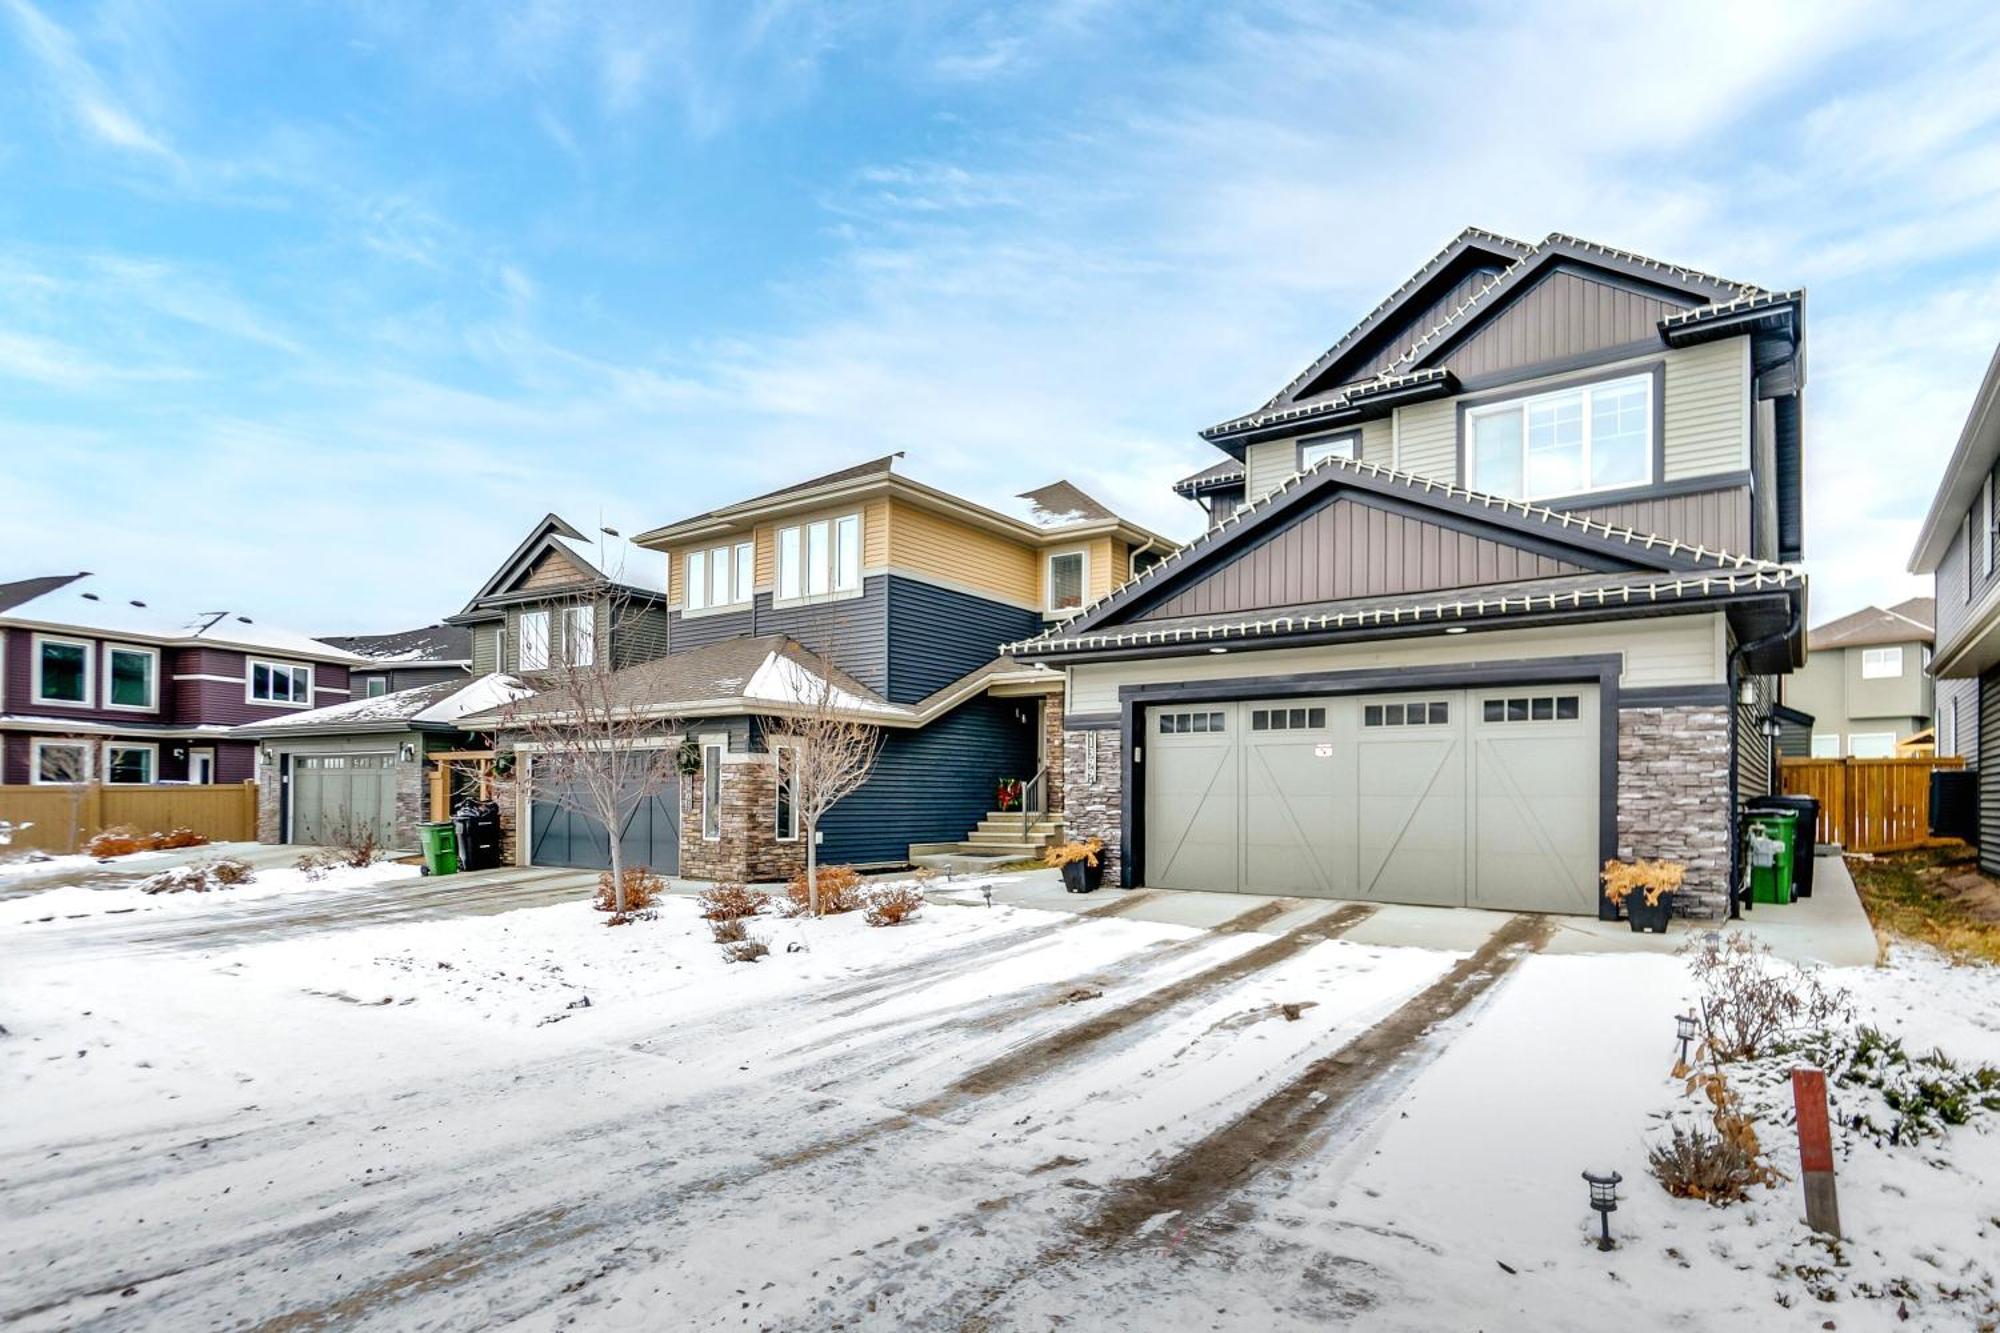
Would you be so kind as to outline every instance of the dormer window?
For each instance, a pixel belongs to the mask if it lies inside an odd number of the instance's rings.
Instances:
[[[1076,609],[1083,605],[1088,572],[1088,552],[1080,549],[1050,553],[1046,563],[1046,609],[1052,613]]]
[[[1654,377],[1650,373],[1468,408],[1466,412],[1466,483],[1474,490],[1515,499],[1550,499],[1649,484],[1654,480]]]
[[[684,609],[690,611],[710,610],[748,604],[753,598],[754,548],[750,541],[687,552],[684,558],[685,595]]]

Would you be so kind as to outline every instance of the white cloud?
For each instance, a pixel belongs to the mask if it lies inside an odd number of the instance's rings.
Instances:
[[[50,87],[80,127],[104,144],[166,163],[178,173],[185,171],[185,164],[162,135],[144,126],[110,89],[95,67],[83,56],[72,34],[27,0],[4,0],[25,48],[38,59]]]

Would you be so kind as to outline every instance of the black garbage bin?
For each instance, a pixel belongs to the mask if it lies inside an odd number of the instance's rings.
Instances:
[[[1816,798],[1798,795],[1769,795],[1752,798],[1745,803],[1746,810],[1753,813],[1760,810],[1789,811],[1797,814],[1796,833],[1797,845],[1794,860],[1794,896],[1811,897],[1813,890],[1814,866],[1816,855],[1816,829],[1820,803]]]
[[[453,813],[460,869],[465,871],[497,868],[500,864],[501,834],[498,803],[490,801],[470,801],[460,805]]]

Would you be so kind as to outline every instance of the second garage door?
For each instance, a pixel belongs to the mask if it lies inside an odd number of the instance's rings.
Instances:
[[[546,798],[530,800],[530,861],[532,865],[607,870],[610,865],[610,847],[603,825],[575,809],[579,802]],[[677,785],[670,785],[664,790],[625,806],[629,812],[621,833],[621,860],[626,867],[645,866],[662,875],[678,874],[679,828],[679,794]]]
[[[292,758],[289,843],[345,846],[369,837],[380,847],[395,848],[395,754],[382,753],[299,754]]]
[[[1249,701],[1155,708],[1146,715],[1144,877],[1150,886],[1336,897],[1361,900],[1571,913],[1596,912],[1599,852],[1599,700],[1595,686],[1567,685]]]

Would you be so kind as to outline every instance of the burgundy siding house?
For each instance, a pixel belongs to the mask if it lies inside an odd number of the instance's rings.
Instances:
[[[354,654],[234,612],[185,613],[118,596],[86,572],[0,583],[0,785],[95,782],[140,784],[242,782],[255,776],[255,742],[227,735],[233,726],[281,717],[349,698],[349,670],[363,662]]]

